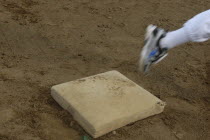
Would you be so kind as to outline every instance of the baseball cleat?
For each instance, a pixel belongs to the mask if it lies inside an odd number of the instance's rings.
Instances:
[[[145,41],[145,43],[140,55],[139,65],[140,71],[145,72],[143,73],[148,72],[148,71],[152,64],[158,63],[159,62],[164,59],[167,55],[167,48],[162,48],[160,45],[160,40],[166,36],[166,31],[163,29],[157,27],[153,25],[149,25],[146,30]]]

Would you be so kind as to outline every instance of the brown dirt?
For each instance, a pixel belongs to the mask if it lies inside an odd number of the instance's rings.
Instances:
[[[126,126],[116,131],[116,134],[111,133],[97,139],[100,140],[174,140],[178,139],[189,140],[206,140],[210,138],[210,96],[209,92],[210,76],[210,42],[185,44],[170,51],[170,55],[162,62],[155,67],[151,71],[147,76],[138,73],[137,68],[137,62],[140,50],[142,46],[145,27],[152,23],[171,30],[179,28],[188,19],[194,15],[209,8],[210,4],[208,0],[163,0],[159,1],[149,0],[48,0],[0,0],[0,140],[79,140],[81,136],[86,134],[82,128],[75,122],[70,114],[62,109],[50,96],[50,86],[114,69],[119,71],[161,99],[167,102],[167,106],[164,113]]]

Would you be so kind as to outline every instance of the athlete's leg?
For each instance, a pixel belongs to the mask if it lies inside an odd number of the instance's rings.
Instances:
[[[166,47],[166,48],[170,49],[181,44],[188,42],[202,42],[208,40],[210,37],[210,10],[205,11],[197,15],[185,23],[183,27],[182,28],[175,31],[170,32],[166,34],[166,37],[162,39],[160,43],[162,47]]]
[[[145,40],[145,44],[141,53],[140,64],[141,71],[145,72],[148,71],[150,66],[154,63],[156,63],[160,61],[166,56],[167,56],[167,50],[168,50],[174,47],[187,42],[202,42],[207,40],[210,39],[210,10],[201,13],[197,15],[185,23],[183,27],[177,30],[170,32],[166,33],[166,31],[165,30],[152,25],[148,26],[146,35]]]

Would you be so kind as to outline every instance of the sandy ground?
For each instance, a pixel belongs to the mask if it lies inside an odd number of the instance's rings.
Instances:
[[[206,140],[210,138],[210,96],[208,87],[210,86],[210,42],[185,44],[170,51],[170,55],[153,69],[147,76],[138,73],[137,68],[138,56],[143,44],[143,38],[146,25],[153,23],[167,29],[173,30],[179,28],[188,19],[194,15],[209,8],[210,4],[209,0],[162,0],[158,1],[150,0],[35,0],[0,0],[0,140],[80,140],[81,136],[86,134],[84,130],[75,122],[70,114],[62,109],[50,96],[50,86],[114,69],[119,71],[167,103],[165,111],[161,114],[129,125],[117,130],[116,134],[110,133],[96,140],[175,140],[179,139],[188,140]]]

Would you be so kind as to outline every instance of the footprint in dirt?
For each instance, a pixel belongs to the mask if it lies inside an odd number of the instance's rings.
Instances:
[[[172,97],[170,97],[166,99],[167,107],[168,109],[172,109],[180,112],[195,113],[200,110],[199,109],[198,107],[193,105],[194,104],[191,104],[184,100],[178,98]]]

